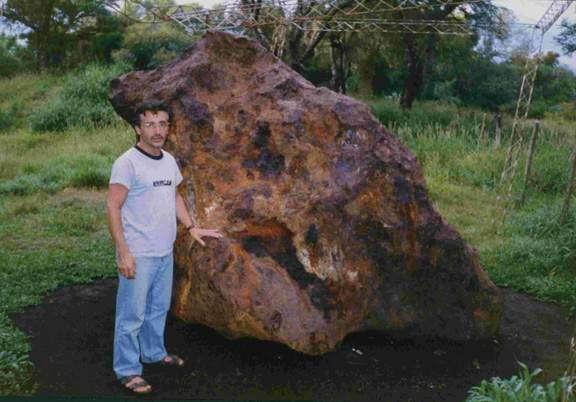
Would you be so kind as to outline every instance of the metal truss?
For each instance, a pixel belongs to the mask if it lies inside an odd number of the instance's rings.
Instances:
[[[451,35],[469,35],[470,33],[467,25],[460,23],[444,21],[436,21],[416,20],[412,21],[404,20],[386,20],[364,19],[360,20],[337,20],[325,22],[321,20],[316,21],[309,27],[294,20],[291,24],[302,30],[324,31],[331,32],[371,32],[424,34],[433,33]]]
[[[574,0],[556,0],[550,6],[542,17],[536,25],[536,27],[540,29],[543,36],[550,28],[566,10],[570,6]]]
[[[512,188],[513,182],[516,172],[521,149],[524,142],[524,136],[519,128],[527,118],[530,107],[536,76],[542,57],[542,47],[544,35],[574,1],[575,0],[555,0],[550,6],[534,27],[533,34],[528,53],[521,84],[511,133],[510,142],[505,161],[501,177],[501,186],[507,193],[507,200],[512,199]]]
[[[357,16],[362,14],[371,16],[377,14],[397,11],[414,10],[429,10],[455,4],[461,4],[461,1],[447,0],[439,0],[427,2],[422,2],[422,0],[403,0],[399,2],[379,0],[375,1],[357,0],[343,0],[339,1],[326,1],[317,3],[311,2],[311,7],[307,10],[306,15],[313,18],[321,18],[331,14],[338,14],[348,16]]]
[[[202,19],[206,17],[210,18],[210,14],[227,15],[225,16],[240,15],[244,17],[257,15],[257,20],[277,17],[279,12],[286,18],[294,17],[297,13],[299,18],[315,19],[332,18],[337,15],[344,16],[374,15],[399,11],[433,9],[455,4],[461,4],[462,0],[440,0],[424,3],[420,0],[403,0],[398,2],[379,0],[348,0],[312,2],[305,4],[298,0],[276,0],[266,3],[256,0],[235,0],[221,3],[214,10],[203,9],[190,5],[184,5],[178,6],[178,13],[186,13]]]
[[[366,31],[371,32],[424,34],[465,35],[472,34],[464,22],[439,20],[418,20],[418,11],[462,3],[449,0],[440,0],[424,3],[420,0],[404,0],[397,2],[381,0],[350,0],[311,2],[305,5],[299,0],[274,0],[268,4],[257,0],[233,0],[211,9],[205,9],[192,5],[180,5],[162,13],[157,9],[149,9],[155,20],[170,20],[180,25],[190,34],[194,34],[212,30],[239,32],[262,29],[273,29],[273,44],[283,43],[288,26],[302,31],[329,32],[355,32]],[[398,19],[398,12],[411,10],[415,17],[411,19]],[[127,0],[137,4],[142,4],[136,0]],[[386,12],[390,18],[386,18]]]
[[[276,18],[281,17],[288,19],[294,17],[300,19],[322,19],[338,17],[358,17],[362,15],[373,16],[386,13],[410,10],[426,10],[448,6],[464,4],[462,0],[440,0],[425,2],[418,0],[387,1],[383,0],[363,0],[311,1],[306,4],[298,0],[273,0],[265,4],[260,0],[233,0],[222,3],[213,9],[200,9],[194,5],[181,5],[177,7],[177,13],[181,15],[187,15],[195,19],[208,20],[218,17],[230,18],[234,20],[238,18],[254,18],[255,23],[259,22],[268,23]],[[128,0],[134,3],[140,3],[134,0]],[[476,2],[484,0],[473,0],[470,2]]]
[[[521,84],[511,131],[510,142],[505,161],[501,177],[501,183],[508,193],[508,196],[511,197],[513,181],[516,173],[521,149],[524,141],[524,137],[519,127],[527,119],[533,93],[535,80],[540,63],[543,35],[539,35],[540,42],[537,53],[527,56]]]
[[[303,31],[348,32],[371,32],[394,33],[428,34],[433,33],[445,35],[470,35],[469,27],[463,23],[444,21],[364,19],[354,20],[350,19],[316,20],[302,18],[286,19],[277,18],[273,21],[262,22],[249,19],[223,19],[203,20],[193,16],[175,13],[170,15],[171,19],[182,26],[190,34],[211,30],[236,31],[247,29],[270,27],[274,29],[274,35],[280,37],[285,36],[287,27],[292,26]]]

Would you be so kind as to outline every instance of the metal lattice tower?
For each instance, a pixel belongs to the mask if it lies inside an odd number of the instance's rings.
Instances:
[[[573,2],[575,0],[555,0],[549,7],[533,29],[531,42],[525,66],[518,98],[516,108],[510,139],[510,143],[501,177],[501,186],[507,193],[508,202],[512,197],[512,191],[513,181],[516,173],[520,153],[524,139],[519,127],[527,118],[530,107],[536,76],[542,56],[542,47],[544,35]]]

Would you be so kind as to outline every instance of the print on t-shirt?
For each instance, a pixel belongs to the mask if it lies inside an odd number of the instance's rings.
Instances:
[[[163,186],[170,186],[172,183],[172,181],[168,179],[164,179],[166,180],[159,180],[153,181],[153,185],[154,187]]]

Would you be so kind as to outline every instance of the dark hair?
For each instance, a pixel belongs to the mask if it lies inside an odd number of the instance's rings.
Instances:
[[[141,120],[140,116],[145,114],[147,112],[156,112],[163,111],[167,113],[170,122],[172,121],[173,117],[172,111],[168,105],[161,101],[147,101],[149,102],[144,102],[139,105],[135,110],[132,121],[132,127],[140,126]]]

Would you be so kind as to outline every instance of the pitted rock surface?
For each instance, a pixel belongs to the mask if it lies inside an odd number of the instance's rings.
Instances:
[[[380,125],[367,106],[351,98],[312,85],[254,41],[224,33],[208,33],[178,59],[155,70],[129,73],[112,81],[110,99],[117,112],[130,122],[138,102],[160,98],[173,108],[174,118],[166,147],[179,160],[185,180],[180,188],[199,227],[221,229],[226,238],[207,241],[206,247],[191,245],[189,235],[180,227],[175,249],[176,269],[173,311],[182,320],[205,324],[230,337],[252,337],[280,342],[307,354],[320,354],[331,350],[350,332],[374,329],[407,336],[443,337],[456,340],[485,338],[497,335],[502,311],[500,293],[479,264],[477,253],[431,206],[420,166],[410,151]]]

